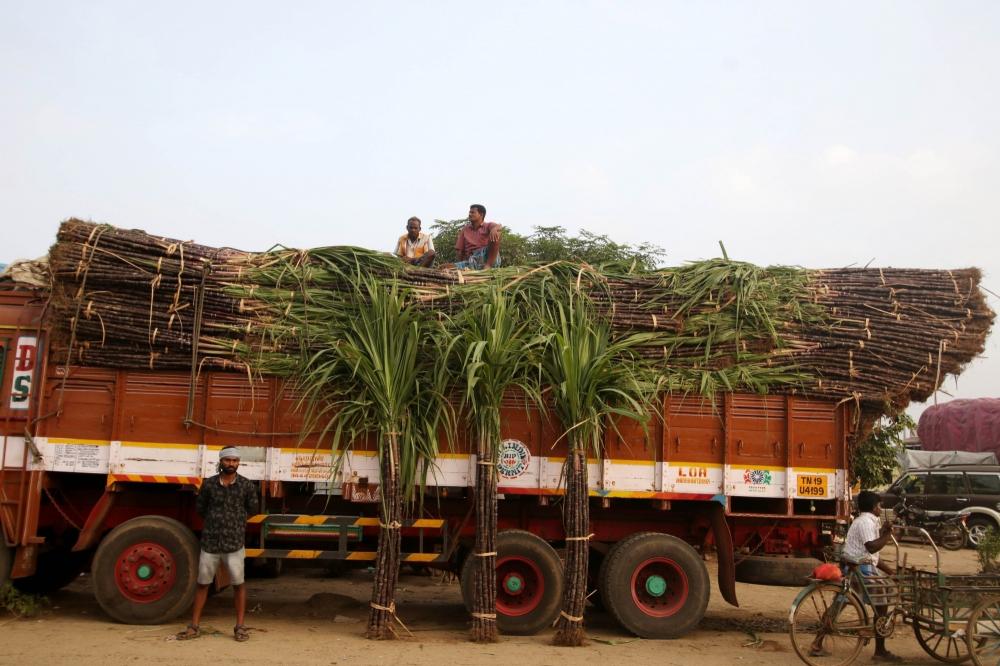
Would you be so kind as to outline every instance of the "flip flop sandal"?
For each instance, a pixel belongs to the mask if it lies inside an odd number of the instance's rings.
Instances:
[[[239,642],[244,642],[249,640],[250,636],[248,631],[245,625],[236,625],[234,628],[234,639]]]
[[[175,640],[189,640],[197,638],[201,636],[200,627],[192,624],[188,624],[185,630],[175,635]]]

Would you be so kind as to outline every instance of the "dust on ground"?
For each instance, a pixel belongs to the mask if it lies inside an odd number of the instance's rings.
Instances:
[[[185,626],[187,618],[159,626],[124,626],[107,618],[94,600],[89,576],[81,576],[76,582],[50,597],[51,608],[37,618],[22,620],[0,614],[0,663],[23,664],[190,664],[223,661],[228,664],[435,664],[563,664],[569,659],[599,664],[718,666],[729,664],[771,666],[800,663],[791,648],[786,630],[788,609],[799,588],[736,584],[741,608],[726,605],[715,587],[715,565],[709,562],[713,587],[708,612],[699,629],[680,639],[668,641],[639,640],[620,629],[607,613],[588,606],[586,624],[591,643],[585,648],[558,648],[551,645],[552,631],[529,637],[504,637],[495,645],[478,645],[466,641],[468,624],[457,581],[450,577],[418,575],[406,570],[401,574],[397,600],[398,614],[411,634],[399,626],[400,640],[375,642],[363,638],[372,575],[361,569],[335,578],[318,569],[290,569],[278,579],[249,579],[247,624],[251,629],[251,641],[237,644],[232,638],[233,616],[231,591],[227,590],[209,599],[202,622],[204,636],[192,641],[178,642],[171,637]],[[919,648],[908,626],[899,626],[887,646],[911,664],[938,664]],[[943,553],[943,569],[949,573],[973,573],[978,569],[974,550]],[[931,549],[908,545],[908,562],[934,568],[934,557]],[[857,663],[869,663],[873,645],[868,645]]]

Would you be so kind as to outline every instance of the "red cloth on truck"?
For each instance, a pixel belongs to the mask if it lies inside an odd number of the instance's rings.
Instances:
[[[931,451],[947,451],[952,450],[982,452],[995,452],[1000,458],[1000,398],[979,398],[955,400],[928,408],[920,417],[918,427],[918,435],[923,449]]]

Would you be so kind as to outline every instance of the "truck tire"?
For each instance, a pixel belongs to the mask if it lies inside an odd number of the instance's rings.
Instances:
[[[102,541],[96,552],[92,568],[95,596],[102,609],[115,620],[128,624],[159,624],[172,620],[191,605],[196,590],[199,550],[198,542],[190,529],[175,520],[160,516],[143,516],[125,522],[113,529]]]
[[[807,557],[755,556],[757,555],[743,556],[736,554],[736,566],[735,573],[737,581],[747,583],[763,585],[801,587],[808,583],[807,579],[815,568],[822,563],[819,559]]]
[[[501,633],[512,635],[532,635],[552,625],[560,610],[563,588],[562,564],[555,550],[544,540],[530,532],[519,530],[504,530],[497,535],[497,588],[496,607],[498,627]],[[471,613],[474,591],[475,556],[470,554],[465,560],[460,577],[463,599],[467,608]]]
[[[9,579],[12,568],[14,554],[13,549],[6,544],[4,536],[2,532],[2,526],[0,526],[0,587],[2,587]]]
[[[997,525],[989,518],[981,516],[970,516],[967,523],[968,535],[968,543],[972,548],[976,548],[990,529],[997,531]]]
[[[601,569],[599,588],[603,602],[610,613],[624,629],[642,638],[664,639],[678,637],[694,629],[704,616],[709,597],[709,578],[707,570],[698,553],[687,543],[676,537],[659,533],[645,532],[632,535],[616,544],[609,552]]]

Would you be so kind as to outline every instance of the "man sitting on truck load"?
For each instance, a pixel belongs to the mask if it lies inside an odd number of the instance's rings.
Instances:
[[[414,266],[431,267],[436,254],[432,238],[429,233],[421,233],[421,220],[415,216],[408,219],[406,226],[407,232],[398,239],[395,254],[404,261]]]
[[[197,497],[196,509],[204,522],[202,533],[196,596],[194,600],[192,622],[176,638],[184,640],[200,636],[200,619],[209,591],[220,565],[224,563],[233,586],[236,612],[234,639],[241,642],[249,639],[249,633],[244,624],[246,601],[246,589],[244,584],[245,536],[247,520],[257,512],[258,502],[256,489],[250,481],[236,473],[240,463],[239,449],[227,446],[220,451],[219,474],[205,480]]]
[[[893,573],[887,565],[879,565],[879,553],[890,541],[892,527],[890,523],[881,524],[881,498],[877,493],[865,490],[858,494],[857,499],[859,514],[853,521],[847,533],[841,555],[843,563],[857,564],[861,573],[868,577],[879,576],[878,568],[889,573]],[[876,634],[873,661],[900,663],[903,659],[885,649],[885,638]],[[828,654],[823,648],[823,633],[817,636],[810,650],[810,655],[820,657]],[[880,617],[885,615],[887,610],[886,606],[874,606],[876,616]],[[844,575],[848,575],[848,569],[846,565],[842,567]],[[866,604],[870,602],[865,593]]]
[[[455,245],[458,261],[454,264],[454,268],[478,270],[488,268],[500,267],[501,261],[499,252],[502,226],[494,222],[485,222],[486,208],[480,204],[473,204],[470,208],[468,216],[469,221],[459,232]]]

